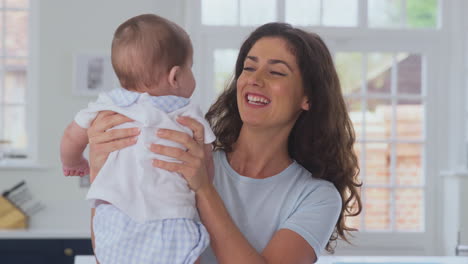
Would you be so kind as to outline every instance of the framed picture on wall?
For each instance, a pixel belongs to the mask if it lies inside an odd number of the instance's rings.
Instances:
[[[74,55],[74,81],[73,94],[81,96],[95,96],[104,91],[113,89],[119,85],[118,80],[114,72],[112,67],[110,55],[95,54],[87,53],[82,53]]]

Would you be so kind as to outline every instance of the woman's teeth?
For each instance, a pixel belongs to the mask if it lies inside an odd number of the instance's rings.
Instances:
[[[249,103],[257,105],[265,105],[270,103],[270,100],[267,99],[262,97],[252,95],[248,95],[247,98]]]

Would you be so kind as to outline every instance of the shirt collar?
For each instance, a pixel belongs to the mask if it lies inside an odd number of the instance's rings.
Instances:
[[[167,113],[174,111],[185,106],[190,102],[189,98],[171,95],[163,96],[152,96],[148,95],[151,102],[155,107]],[[120,107],[128,107],[135,103],[139,99],[142,94],[137,92],[127,90],[123,88],[118,88],[108,92],[109,96],[116,105]]]

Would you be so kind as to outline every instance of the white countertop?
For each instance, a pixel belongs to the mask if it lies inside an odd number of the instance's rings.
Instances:
[[[464,257],[442,256],[438,257],[428,256],[322,256],[316,264],[330,264],[339,262],[342,263],[350,263],[354,264],[367,263],[379,263],[386,264],[390,263],[393,264],[402,263],[409,264],[407,263],[422,264],[430,263],[433,264],[468,264],[468,257]],[[96,262],[94,256],[75,256],[75,264],[95,264]]]
[[[411,263],[418,264],[468,264],[468,257],[442,256],[321,256],[316,264],[335,264],[339,263],[342,264],[346,263],[353,264],[363,264],[367,263],[371,264],[392,264],[403,263],[407,264]]]
[[[79,256],[75,256],[74,263],[75,264],[96,264],[96,260],[95,260],[94,256],[90,255],[77,255]]]

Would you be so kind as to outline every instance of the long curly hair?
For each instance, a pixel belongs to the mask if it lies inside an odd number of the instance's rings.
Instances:
[[[302,111],[288,137],[288,151],[290,156],[311,173],[316,178],[320,178],[332,182],[339,192],[342,199],[342,210],[335,226],[334,231],[327,244],[326,250],[333,254],[338,237],[349,242],[346,236],[352,231],[358,230],[346,225],[346,217],[356,216],[362,211],[362,205],[360,197],[360,188],[362,184],[358,180],[359,169],[358,160],[353,148],[355,141],[355,134],[341,90],[340,83],[330,52],[321,38],[316,34],[307,32],[285,23],[268,23],[257,28],[245,41],[241,47],[236,63],[234,76],[227,88],[219,97],[206,114],[206,118],[210,123],[217,138],[215,142],[215,149],[221,149],[228,153],[233,151],[232,147],[238,138],[242,125],[236,98],[237,80],[242,72],[245,58],[252,47],[258,40],[264,37],[280,37],[287,41],[289,50],[296,58],[301,74],[304,89],[309,101],[309,111]]]

